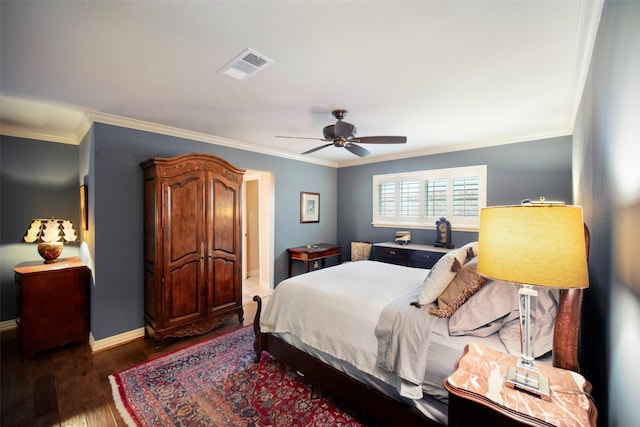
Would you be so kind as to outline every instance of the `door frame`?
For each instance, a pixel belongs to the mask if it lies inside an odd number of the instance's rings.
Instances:
[[[247,240],[246,235],[247,231],[246,224],[246,181],[258,180],[259,238],[259,279],[261,287],[272,289],[274,288],[273,270],[274,262],[274,254],[273,256],[275,222],[274,218],[275,196],[273,173],[265,171],[247,170],[244,175],[243,180],[242,215],[242,273],[243,281],[247,276]]]

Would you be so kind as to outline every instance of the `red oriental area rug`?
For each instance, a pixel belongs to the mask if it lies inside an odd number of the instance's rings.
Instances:
[[[310,383],[267,353],[263,353],[261,363],[256,363],[253,347],[254,335],[250,325],[238,330],[186,348],[176,352],[141,364],[109,376],[116,405],[126,422],[132,426],[287,426],[361,426],[352,415],[338,407],[314,385]]]

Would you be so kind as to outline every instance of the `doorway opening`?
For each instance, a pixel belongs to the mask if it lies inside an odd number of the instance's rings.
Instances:
[[[242,259],[243,289],[243,303],[250,302],[254,295],[260,295],[263,299],[271,294],[273,287],[273,256],[274,214],[274,198],[273,177],[270,172],[248,170],[244,175],[242,209],[243,225]]]

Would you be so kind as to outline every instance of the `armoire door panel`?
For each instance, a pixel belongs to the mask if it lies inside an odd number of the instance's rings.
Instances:
[[[156,182],[152,180],[144,180],[144,235],[151,238],[155,237],[155,231],[158,227],[161,220],[162,219],[157,217],[159,211],[153,208],[157,205],[155,188],[156,186]],[[144,260],[146,264],[155,264],[156,254],[157,249],[155,240],[150,240],[149,242],[145,241],[144,252]]]
[[[236,253],[235,241],[234,237],[237,233],[237,222],[238,215],[236,211],[237,200],[237,191],[226,186],[219,181],[213,181],[213,198],[212,205],[213,227],[214,232],[213,241],[213,249],[217,251],[224,251],[228,253]]]
[[[182,267],[171,270],[165,286],[165,319],[168,319],[170,324],[174,324],[176,322],[189,321],[195,318],[206,316],[206,309],[202,285],[200,262],[192,262],[182,266]]]
[[[236,299],[236,292],[237,288],[235,286],[236,263],[224,260],[219,258],[213,261],[212,276],[213,279],[212,284],[213,293],[211,291],[212,297],[209,302],[210,307],[215,307],[232,302]]]
[[[204,231],[205,220],[204,215],[204,198],[202,186],[201,172],[195,171],[185,176],[175,177],[167,180],[165,196],[165,205],[163,222],[165,247],[168,251],[165,258],[170,262],[175,262],[185,258],[200,257],[203,242],[205,238]]]

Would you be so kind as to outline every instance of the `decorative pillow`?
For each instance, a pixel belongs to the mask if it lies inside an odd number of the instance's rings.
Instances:
[[[455,277],[457,273],[467,260],[467,249],[460,248],[447,252],[444,256],[439,259],[430,271],[423,283],[417,303],[421,306],[435,302],[440,295]]]
[[[369,260],[371,248],[373,243],[367,242],[362,242],[352,241],[351,244],[351,261]]]
[[[480,242],[476,241],[475,242],[471,242],[466,244],[459,249],[464,250],[462,249],[466,250],[467,254],[467,259],[470,260],[475,257],[478,256],[478,251],[479,243]]]
[[[518,285],[513,283],[495,280],[488,280],[485,285],[453,313],[449,319],[449,331],[452,336],[464,335],[481,336],[487,336],[498,331],[504,323],[518,317]]]
[[[463,304],[481,288],[488,280],[488,279],[477,274],[477,257],[473,257],[470,261],[465,264],[445,290],[438,298],[436,307],[430,308],[429,313],[438,317],[449,317]]]
[[[494,280],[489,280],[480,290],[449,317],[449,331],[451,336],[467,335],[485,337],[498,331],[501,340],[509,353],[520,354],[520,334],[518,296],[519,284]],[[534,330],[533,353],[535,357],[539,357],[551,351],[553,346],[553,334],[560,292],[556,289],[544,288],[538,288],[538,295],[536,309],[532,317]]]

